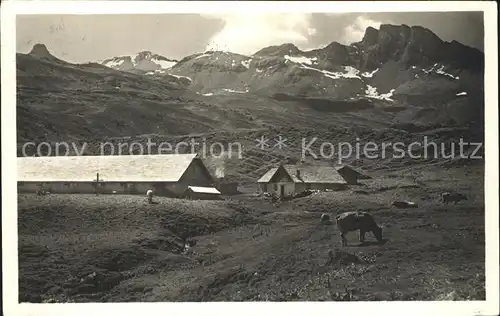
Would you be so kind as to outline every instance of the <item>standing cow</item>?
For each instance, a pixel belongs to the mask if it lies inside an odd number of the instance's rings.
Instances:
[[[152,204],[153,200],[153,196],[154,194],[152,190],[148,190],[146,193],[147,199],[149,204]]]
[[[462,201],[467,200],[467,196],[463,194],[459,193],[452,193],[446,192],[441,195],[443,203],[448,204],[446,203],[453,202],[456,204],[456,203]]]
[[[359,230],[359,238],[360,242],[364,242],[366,232],[372,232],[376,238],[378,242],[382,242],[382,228],[377,225],[373,217],[370,213],[366,212],[358,211],[352,212],[345,212],[337,216],[336,217],[336,223],[339,230],[341,234],[342,242],[342,246],[347,246],[347,241],[346,236],[348,232],[353,231]]]

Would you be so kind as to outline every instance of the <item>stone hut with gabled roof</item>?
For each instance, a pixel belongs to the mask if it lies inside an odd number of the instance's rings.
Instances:
[[[196,154],[167,154],[165,155],[133,155],[79,156],[25,157],[17,158],[18,192],[35,192],[43,188],[53,193],[92,193],[145,194],[148,189],[155,190],[155,195],[172,196],[182,196],[190,186],[213,188],[214,180],[202,161]]]
[[[362,171],[351,166],[346,164],[343,165],[337,166],[335,168],[339,174],[343,177],[346,182],[351,185],[354,184],[358,184],[358,180],[372,179],[369,175],[365,175]]]
[[[289,196],[297,194],[306,190],[324,190],[328,189],[337,190],[342,190],[347,188],[347,183],[337,171],[335,167],[327,166],[315,166],[281,165],[278,167],[272,168],[258,180],[259,189],[263,192],[274,194],[278,196]]]

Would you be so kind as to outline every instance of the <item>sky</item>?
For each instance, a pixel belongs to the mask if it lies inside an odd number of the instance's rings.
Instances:
[[[399,12],[395,13],[309,13],[217,14],[166,14],[144,15],[18,15],[16,22],[16,38],[17,52],[26,53],[37,43],[45,44],[53,55],[70,62],[100,61],[111,57],[135,54],[141,51],[150,51],[169,58],[180,59],[191,54],[202,52],[211,49],[228,50],[235,53],[250,55],[267,46],[292,43],[304,51],[325,46],[334,41],[344,44],[348,44],[361,40],[367,27],[371,26],[377,28],[382,24],[405,24],[410,26],[419,25],[430,29],[445,41],[455,40],[484,51],[484,29],[482,12]]]

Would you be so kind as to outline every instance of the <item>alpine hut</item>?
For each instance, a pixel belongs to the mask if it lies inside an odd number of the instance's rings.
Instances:
[[[189,186],[214,188],[214,180],[201,159],[195,154],[167,154],[163,155],[123,155],[79,156],[21,157],[17,159],[18,192],[36,192],[42,188],[52,193],[90,193],[143,194],[151,188],[158,195],[180,197],[185,193]]]
[[[345,164],[346,165],[342,165],[335,167],[335,168],[339,174],[343,177],[347,184],[351,185],[358,184],[358,180],[371,179],[371,177],[366,175],[359,170],[349,165]]]
[[[337,190],[341,190],[346,188],[347,184],[334,167],[328,166],[308,166],[286,165],[281,165],[267,171],[258,181],[259,188],[261,192],[265,192],[279,196],[289,196],[297,194],[306,190],[324,190],[328,189]]]

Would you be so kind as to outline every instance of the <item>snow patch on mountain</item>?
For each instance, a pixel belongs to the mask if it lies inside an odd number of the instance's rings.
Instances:
[[[436,63],[431,68],[427,70],[425,69],[421,70],[427,74],[431,73],[435,73],[441,75],[447,76],[453,79],[458,80],[459,80],[459,78],[458,76],[454,76],[444,71],[443,70],[445,66],[444,65],[440,65]]]
[[[151,75],[160,74],[164,74],[167,72],[163,69],[158,69],[156,70],[147,72],[147,73],[144,74],[146,75]]]
[[[343,78],[348,79],[362,79],[357,75],[360,71],[350,66],[345,66],[343,67],[345,71],[346,72],[333,72],[325,70],[323,70],[303,65],[303,63],[301,68],[315,71],[323,73],[324,76],[333,79],[339,79]]]
[[[309,66],[317,63],[317,57],[310,58],[303,56],[298,56],[292,57],[294,56],[284,55],[285,61],[289,61],[295,63],[300,64],[302,69],[307,69],[323,73],[324,76],[333,79],[338,79],[342,78],[349,79],[362,79],[359,75],[360,71],[352,66],[342,66],[345,72],[333,72],[319,69]],[[371,73],[364,73],[368,76],[373,75],[378,69]]]
[[[370,78],[374,76],[373,75],[380,69],[378,68],[373,71],[371,72],[364,72],[360,75],[366,78]]]
[[[344,70],[347,72],[342,75],[343,78],[353,78],[362,79],[358,75],[360,71],[357,69],[351,66],[344,66]]]
[[[175,65],[178,61],[166,58],[160,55],[154,54],[149,51],[145,51],[132,55],[124,55],[107,59],[99,63],[105,66],[117,70],[125,71],[140,70],[150,72],[160,69],[169,69]]]
[[[177,75],[169,73],[168,73],[163,69],[157,69],[159,70],[151,71],[144,74],[150,76],[158,74],[165,75],[165,74],[176,78],[179,79],[186,79],[191,82],[193,81],[190,77],[186,76]]]
[[[108,67],[111,68],[117,67],[123,64],[124,62],[124,60],[122,59],[118,60],[112,60],[105,63],[103,65]]]
[[[150,60],[154,63],[158,64],[161,68],[166,69],[172,68],[176,63],[176,62],[164,60],[156,59],[157,58],[153,58]]]
[[[285,60],[288,60],[292,62],[302,64],[313,65],[317,60],[317,58],[316,57],[310,58],[308,58],[304,56],[295,56],[295,57],[287,55],[284,55]]]
[[[128,56],[126,56],[130,58],[133,65],[135,68],[137,65],[137,64],[136,60],[138,56],[138,54],[133,55]]]
[[[250,64],[252,60],[253,59],[249,59],[247,60],[241,61],[241,63],[244,67],[248,69],[250,68]]]
[[[381,100],[394,101],[394,100],[390,98],[393,96],[393,91],[394,93],[395,89],[391,89],[390,92],[384,94],[380,94],[377,92],[377,88],[370,85],[367,85],[365,92],[366,94],[365,96],[367,97]]]
[[[222,89],[223,91],[233,93],[241,93],[239,94],[248,93],[249,91],[249,89],[244,90],[246,91],[241,91],[230,89]]]
[[[180,79],[184,78],[190,81],[190,82],[194,81],[189,77],[185,76],[176,75],[169,73],[167,74],[176,78]]]
[[[197,92],[197,94],[204,96],[209,96],[220,95],[222,91],[222,93],[231,93],[244,94],[249,92],[249,89],[247,88],[246,87],[245,91],[244,91],[225,88],[215,91],[201,94],[202,93]]]
[[[150,71],[146,72],[146,75],[152,75],[161,74],[159,75],[163,74],[168,73],[163,69],[157,69],[153,71]]]
[[[213,55],[210,53],[204,53],[194,58],[195,59],[200,59],[206,57],[210,57]]]

